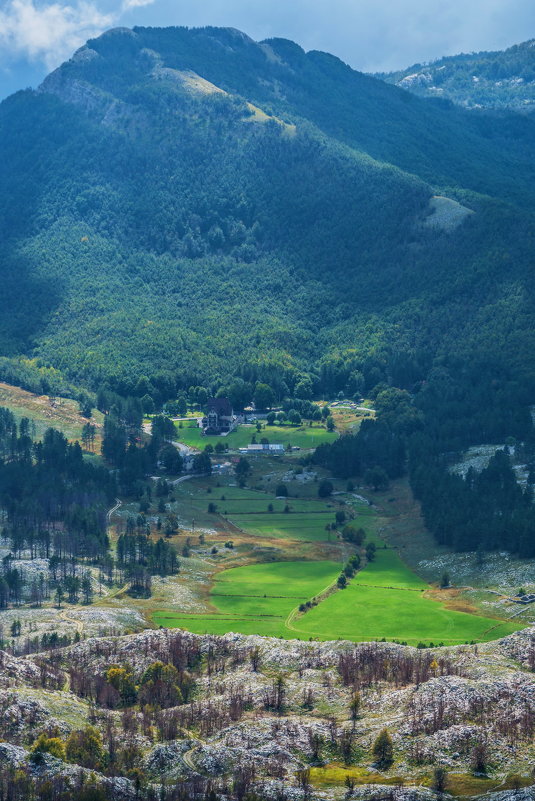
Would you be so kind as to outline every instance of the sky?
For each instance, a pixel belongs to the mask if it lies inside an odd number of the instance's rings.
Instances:
[[[208,25],[236,27],[257,40],[277,36],[294,40],[307,50],[316,49],[331,52],[353,67],[366,72],[388,71],[458,53],[501,49],[535,37],[535,0],[54,0],[0,0],[0,99],[19,89],[38,85],[45,75],[69,57],[85,41],[112,27],[142,25],[155,26],[182,25],[193,27]]]

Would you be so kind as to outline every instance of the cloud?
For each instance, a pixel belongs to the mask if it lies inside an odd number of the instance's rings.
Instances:
[[[122,6],[121,8],[123,12],[126,12],[138,8],[146,6],[151,5],[156,1],[154,0],[123,0]]]
[[[16,58],[25,58],[32,61],[39,60],[45,63],[48,70],[54,68],[89,38],[99,34],[114,23],[115,15],[101,12],[92,2],[80,2],[73,4],[54,3],[40,7],[35,4],[34,0],[10,0],[3,10],[0,10],[0,46],[5,59],[6,51]]]
[[[319,49],[333,53],[357,69],[370,72],[391,70],[461,52],[502,49],[535,36],[535,0],[383,0],[0,0],[0,97],[25,85],[38,83],[47,71],[56,67],[88,39],[117,24],[159,26],[179,25],[192,26],[214,25],[236,27],[258,40],[274,36],[292,39],[308,50]]]

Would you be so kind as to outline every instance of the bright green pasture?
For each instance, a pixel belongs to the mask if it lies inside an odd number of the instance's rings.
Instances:
[[[196,632],[222,633],[232,631],[290,638],[345,639],[355,641],[366,641],[382,639],[405,641],[413,645],[419,642],[452,644],[496,639],[519,629],[523,625],[446,609],[442,603],[423,596],[427,585],[410,570],[392,550],[378,549],[376,560],[355,576],[346,589],[334,592],[305,614],[288,617],[303,600],[312,598],[336,579],[341,566],[332,562],[293,562],[262,564],[232,569],[221,573],[214,583],[210,599],[217,612],[204,615],[181,616],[171,612],[157,612],[154,617],[155,623],[170,627],[180,627]]]
[[[178,424],[175,424],[175,439],[190,447],[199,449],[203,449],[208,442],[208,438],[203,436],[202,431],[197,425],[186,423],[184,423],[181,429]],[[210,439],[210,441],[214,440],[213,444],[215,445],[216,441],[224,438],[215,437]]]
[[[332,594],[319,605],[294,621],[293,625],[297,629],[296,636],[329,639],[339,638],[359,641],[381,639],[405,641],[414,645],[421,641],[447,644],[455,644],[473,640],[484,641],[498,638],[516,630],[522,626],[493,619],[447,609],[440,602],[424,597],[424,591],[428,586],[405,565],[393,550],[378,549],[376,560],[355,576],[346,589]]]
[[[245,633],[257,633],[269,636],[292,636],[284,622],[296,606],[320,593],[335,580],[340,570],[340,565],[331,561],[300,561],[259,564],[229,569],[218,574],[212,588],[210,602],[218,611],[204,615],[178,615],[172,612],[159,611],[154,614],[154,623],[170,627],[182,627],[198,633],[208,632],[219,633],[234,631]]]
[[[357,641],[366,641],[379,639],[398,640],[414,645],[421,641],[439,643],[447,645],[462,643],[473,640],[484,641],[498,638],[517,630],[521,626],[492,619],[446,609],[441,603],[424,597],[422,592],[407,590],[384,590],[351,583],[346,589],[332,595],[321,604],[294,622],[297,638],[317,637],[321,639],[345,639]]]
[[[254,435],[258,443],[263,438],[267,438],[270,443],[296,446],[305,449],[315,448],[325,442],[331,442],[337,438],[338,433],[327,431],[324,427],[316,425],[311,427],[307,426],[294,427],[288,426],[265,426],[259,434],[254,424],[241,425],[235,430],[226,436],[204,436],[201,429],[188,423],[184,423],[182,428],[175,424],[176,439],[191,447],[202,449],[208,444],[215,446],[218,442],[228,445],[229,449],[234,450],[250,445]]]
[[[351,583],[362,585],[374,585],[386,588],[414,589],[423,590],[428,589],[428,584],[424,581],[407,566],[393,549],[386,549],[378,546],[375,560],[367,565],[365,569],[356,574]]]
[[[288,444],[305,449],[316,448],[321,444],[333,442],[338,436],[338,432],[329,432],[324,427],[316,425],[311,427],[307,425],[298,427],[284,426],[271,426],[267,425],[257,437],[258,442],[263,437],[268,439],[270,443],[277,443],[282,444],[286,447]]]
[[[440,602],[423,596],[428,585],[407,566],[393,549],[385,547],[376,531],[379,519],[371,507],[358,507],[354,525],[364,527],[370,540],[377,544],[376,558],[353,578],[346,589],[335,591],[303,615],[294,613],[300,603],[313,597],[336,580],[341,567],[333,562],[278,562],[235,568],[217,574],[209,599],[215,611],[202,615],[179,615],[173,612],[157,612],[154,619],[157,624],[173,627],[182,627],[197,632],[223,633],[233,631],[291,638],[346,639],[356,641],[385,639],[398,641],[452,644],[496,639],[522,627],[522,622],[517,624],[448,609]],[[176,488],[178,505],[199,520],[210,502],[217,504],[218,512],[253,538],[274,538],[306,542],[328,541],[325,525],[334,519],[335,501],[322,501],[313,497],[276,500],[273,495],[256,490],[229,486],[217,487],[210,478],[211,493],[207,493],[205,485],[187,482]],[[287,513],[282,512],[287,502],[293,511]],[[274,512],[267,512],[268,503],[273,503]],[[218,515],[204,515],[215,521]]]

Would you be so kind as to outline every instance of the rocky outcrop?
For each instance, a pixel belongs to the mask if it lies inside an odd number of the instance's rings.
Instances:
[[[155,789],[161,782],[178,784],[186,792],[214,786],[220,793],[237,782],[256,789],[262,799],[279,798],[284,787],[284,799],[339,799],[347,789],[339,780],[322,788],[307,778],[309,766],[333,766],[339,777],[345,763],[354,799],[425,800],[435,796],[426,788],[437,765],[456,775],[473,776],[475,755],[489,767],[489,789],[496,788],[514,774],[521,776],[519,786],[529,780],[535,724],[535,677],[530,668],[530,655],[535,639],[534,627],[482,646],[462,646],[421,650],[389,643],[308,642],[279,640],[246,635],[200,636],[178,630],[147,630],[131,636],[89,639],[54,653],[21,658],[4,655],[3,660],[12,688],[0,691],[0,735],[9,741],[0,745],[0,767],[28,771],[32,776],[60,778],[68,787],[82,769],[46,754],[31,758],[26,749],[40,732],[62,736],[91,722],[109,742],[110,731],[116,752],[127,749],[123,758],[138,766]],[[124,714],[119,697],[106,682],[107,670],[114,665],[126,666],[135,683],[141,682],[146,668],[156,661],[173,664],[192,690],[185,703],[169,709],[132,707]],[[379,732],[386,727],[392,735],[395,762],[390,770],[378,770],[371,748]],[[134,787],[127,775],[111,779],[99,774],[98,781],[119,801],[133,798]],[[46,679],[47,664],[52,675],[69,674],[69,690],[39,690],[39,677]],[[533,789],[495,792],[495,801],[533,801]],[[391,785],[394,776],[403,779],[405,787]],[[356,692],[359,700],[355,714],[351,711]],[[352,769],[358,772],[352,787]]]

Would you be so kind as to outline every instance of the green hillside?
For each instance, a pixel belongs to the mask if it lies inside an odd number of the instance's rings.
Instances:
[[[416,64],[406,69],[376,76],[422,97],[445,98],[467,108],[513,109],[522,112],[532,112],[535,108],[535,40],[532,39],[503,51],[488,51],[456,55],[438,59],[428,64]]]
[[[535,128],[530,118],[474,114],[418,98],[354,71],[326,53],[307,53],[291,42],[275,40],[258,44],[232,29],[167,29],[114,30],[91,42],[46,79],[39,92],[19,92],[0,105],[0,268],[4,287],[0,302],[0,353],[7,356],[30,355],[58,369],[72,383],[97,388],[105,383],[123,394],[133,394],[141,374],[161,400],[193,385],[219,386],[234,375],[270,382],[279,397],[291,395],[304,376],[314,392],[350,391],[361,374],[369,388],[402,372],[406,384],[424,377],[436,357],[488,356],[509,369],[530,376],[533,350],[532,250],[535,165],[531,157]],[[455,228],[438,218],[435,194],[458,200],[462,208]],[[1,371],[6,380],[32,383],[26,373],[3,361]]]

